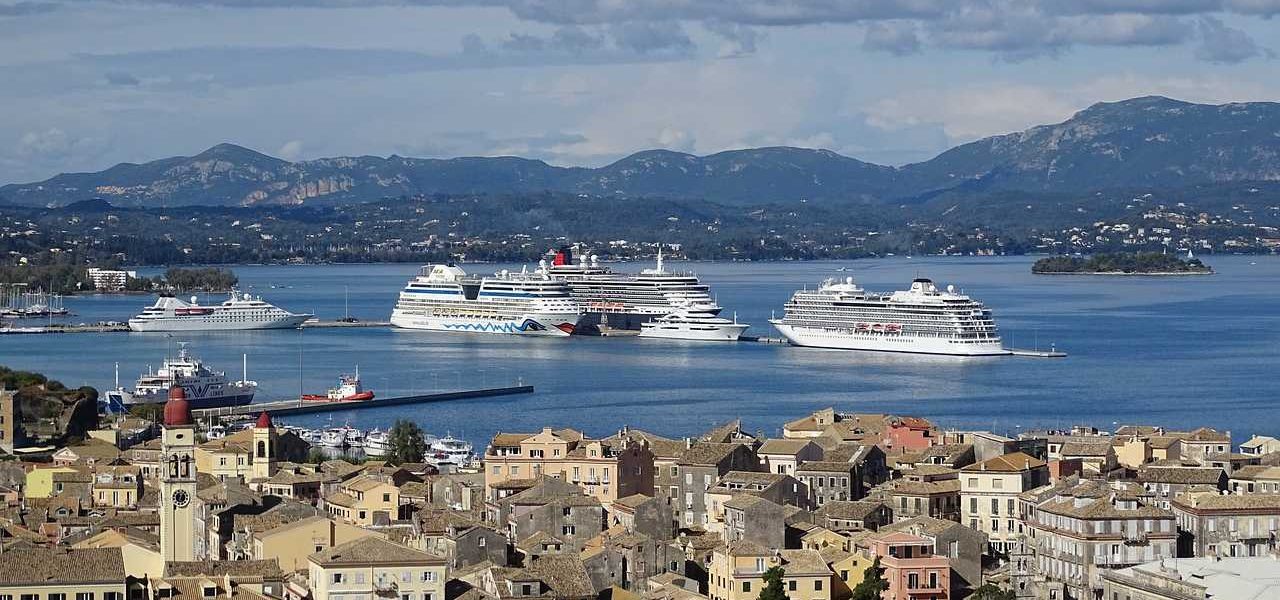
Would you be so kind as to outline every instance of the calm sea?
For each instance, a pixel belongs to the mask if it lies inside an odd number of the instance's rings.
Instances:
[[[902,289],[917,275],[954,285],[992,307],[1008,345],[1023,348],[1053,345],[1071,355],[1065,359],[1000,358],[961,359],[838,352],[756,343],[721,344],[614,338],[547,339],[370,329],[322,329],[182,335],[132,333],[0,336],[0,364],[47,373],[69,385],[112,386],[114,364],[127,385],[150,364],[157,366],[179,338],[212,366],[239,375],[242,352],[248,354],[249,376],[260,383],[259,400],[327,389],[342,374],[358,367],[366,386],[385,396],[523,381],[536,387],[534,395],[337,413],[333,420],[363,427],[386,427],[397,417],[411,417],[432,433],[450,432],[482,445],[495,430],[530,431],[546,425],[575,427],[603,436],[626,424],[674,436],[692,435],[728,418],[741,417],[747,428],[775,436],[784,422],[828,405],[851,411],[925,415],[945,425],[1016,433],[1019,429],[1087,423],[1106,428],[1125,423],[1154,423],[1173,427],[1212,426],[1231,429],[1238,441],[1253,433],[1280,434],[1280,257],[1212,257],[1207,260],[1219,273],[1205,277],[1051,277],[1030,275],[1031,258],[900,258],[839,262],[783,263],[700,263],[674,266],[695,270],[713,289],[728,315],[752,324],[750,334],[776,336],[766,321],[797,288],[831,277],[853,276],[868,290]],[[367,320],[386,320],[399,290],[418,266],[406,265],[237,266],[241,283],[280,306],[333,319],[348,313]],[[125,320],[152,300],[141,296],[85,296],[67,300],[74,321]],[[318,427],[327,416],[297,417],[291,422]],[[489,272],[513,265],[471,265],[471,272]],[[631,264],[615,267],[633,271],[648,265]]]

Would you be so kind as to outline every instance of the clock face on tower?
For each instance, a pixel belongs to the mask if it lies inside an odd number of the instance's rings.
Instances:
[[[172,495],[172,502],[175,507],[182,508],[188,505],[189,501],[188,493],[184,490],[175,490]]]

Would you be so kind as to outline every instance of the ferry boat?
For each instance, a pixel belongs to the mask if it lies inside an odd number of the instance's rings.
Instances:
[[[966,356],[1010,355],[1003,345],[990,310],[981,303],[955,291],[953,285],[939,291],[930,279],[916,278],[909,289],[885,294],[871,293],[864,290],[849,277],[841,281],[829,278],[815,290],[797,290],[785,307],[785,317],[769,321],[792,345],[824,348]]]
[[[580,305],[571,297],[567,285],[544,274],[499,272],[493,276],[480,278],[468,276],[463,269],[454,265],[426,265],[402,290],[390,320],[392,325],[403,328],[441,331],[546,336],[567,336],[573,333],[581,317]]]
[[[196,297],[192,296],[189,302],[170,296],[161,296],[156,303],[128,321],[130,329],[137,332],[238,330],[296,328],[315,315],[290,313],[257,297],[231,290],[229,299],[217,305],[200,305]]]
[[[183,388],[192,409],[200,409],[243,405],[251,403],[257,388],[257,383],[247,379],[247,357],[244,358],[244,372],[240,381],[231,381],[223,372],[213,371],[188,352],[185,342],[179,342],[178,357],[165,359],[161,368],[153,372],[149,370],[138,379],[133,390],[127,390],[119,384],[118,365],[116,377],[116,389],[106,391],[104,396],[108,411],[113,412],[127,411],[130,406],[146,404],[162,404],[167,401],[170,387],[176,385]]]
[[[370,390],[363,390],[357,365],[355,375],[340,375],[338,387],[328,389],[327,394],[302,394],[302,400],[313,402],[345,402],[370,400],[374,398],[374,392]]]
[[[584,254],[575,261],[573,249],[566,246],[549,252],[540,263],[540,271],[567,284],[571,294],[583,308],[584,317],[580,325],[580,332],[595,334],[605,328],[636,331],[644,323],[671,313],[676,309],[689,305],[714,316],[722,309],[711,296],[710,288],[693,273],[669,271],[665,267],[661,246],[658,251],[655,268],[644,270],[637,274],[620,273],[599,264],[598,257]]]
[[[475,458],[473,445],[465,440],[453,437],[450,433],[445,436],[435,440],[431,443],[425,457],[426,462],[436,465],[446,465],[464,466],[472,462]]]
[[[731,320],[716,316],[712,313],[686,307],[672,313],[642,324],[638,337],[686,340],[713,341],[736,341],[750,325],[737,323],[736,318]]]

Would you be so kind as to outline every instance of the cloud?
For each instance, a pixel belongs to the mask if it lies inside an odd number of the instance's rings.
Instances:
[[[1199,18],[1197,28],[1201,41],[1195,52],[1196,58],[1215,63],[1237,63],[1270,53],[1259,45],[1244,31],[1230,27],[1217,18],[1206,16]]]
[[[681,25],[673,21],[652,22],[637,21],[620,23],[609,27],[609,32],[618,48],[646,55],[662,53],[678,55],[686,55],[694,51],[694,44]]]
[[[60,3],[50,2],[21,1],[13,3],[0,3],[0,17],[16,17],[41,14],[52,12],[61,7]]]
[[[869,24],[864,32],[863,48],[872,51],[883,51],[897,56],[901,56],[919,53],[922,45],[916,24],[909,21],[887,21]]]
[[[108,84],[122,86],[137,86],[141,84],[140,80],[127,72],[117,71],[110,71],[105,74],[105,79]]]
[[[721,38],[724,43],[717,54],[720,58],[728,58],[746,56],[756,53],[759,43],[766,36],[760,28],[741,24],[715,21],[703,23],[705,29]]]

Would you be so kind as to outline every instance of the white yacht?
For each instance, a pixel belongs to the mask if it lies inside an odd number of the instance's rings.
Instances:
[[[390,453],[391,447],[389,439],[389,432],[379,430],[375,429],[367,433],[363,442],[363,448],[366,455],[370,457],[383,457]]]
[[[469,277],[462,268],[452,265],[427,265],[402,290],[391,317],[391,323],[400,328],[445,331],[548,336],[568,336],[574,331],[581,316],[578,303],[570,296],[568,286],[542,273],[512,273],[503,271],[490,277]]]
[[[474,460],[474,450],[472,444],[464,440],[446,434],[446,436],[435,440],[430,445],[425,458],[427,462],[437,465],[447,464],[458,466],[465,466]]]
[[[792,345],[841,349],[967,356],[1004,355],[1010,353],[1003,346],[990,310],[981,303],[955,291],[953,285],[939,291],[930,279],[914,279],[909,290],[882,294],[866,292],[849,277],[842,281],[827,279],[815,290],[797,290],[785,307],[785,317],[769,321]]]
[[[295,328],[314,316],[310,314],[295,314],[275,306],[257,297],[231,290],[229,299],[217,305],[200,305],[197,298],[193,295],[189,302],[170,296],[161,296],[156,303],[128,321],[129,329],[138,332],[238,330]]]
[[[240,381],[233,381],[223,372],[211,370],[201,361],[188,352],[186,342],[178,342],[178,356],[164,359],[162,366],[156,371],[149,370],[139,377],[132,391],[119,385],[118,363],[116,371],[116,388],[105,392],[104,403],[108,412],[122,412],[135,405],[146,404],[162,404],[167,401],[170,388],[175,385],[182,387],[192,408],[199,409],[246,405],[251,402],[257,389],[257,383],[247,379],[247,357],[243,357],[244,370]]]
[[[639,330],[641,324],[668,314],[683,306],[691,306],[714,316],[722,309],[711,295],[709,286],[702,283],[694,273],[670,271],[666,269],[661,248],[659,246],[655,267],[636,274],[620,273],[599,264],[598,256],[584,254],[575,260],[574,251],[569,246],[548,252],[546,257],[540,262],[540,271],[567,284],[572,295],[583,308],[584,318],[580,326],[583,332],[595,333],[603,329]]]
[[[713,313],[689,307],[683,307],[672,313],[642,324],[638,337],[689,340],[712,341],[737,341],[741,335],[749,326],[736,321],[718,317]]]
[[[332,427],[326,430],[321,434],[320,443],[325,446],[333,448],[363,447],[364,434],[360,430],[349,425],[344,425],[340,427]]]

